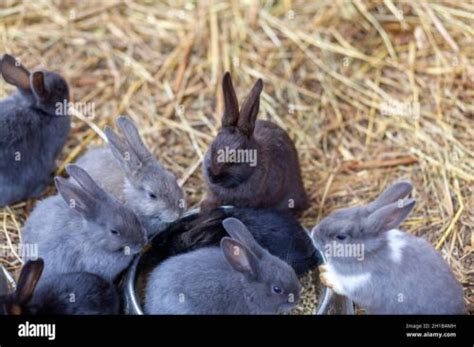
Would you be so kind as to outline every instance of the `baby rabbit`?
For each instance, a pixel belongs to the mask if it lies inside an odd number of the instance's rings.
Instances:
[[[202,213],[194,220],[188,222],[178,223],[171,228],[169,235],[164,235],[168,240],[163,248],[169,252],[168,256],[208,246],[218,246],[222,238],[228,235],[221,222],[228,217],[235,217],[244,223],[256,241],[273,255],[283,260],[293,267],[297,275],[301,275],[323,262],[320,256],[307,232],[290,212],[271,209],[237,208],[228,208],[226,209],[217,209]]]
[[[56,73],[45,71],[35,71],[31,73],[14,59],[11,55],[5,54],[1,60],[0,65],[1,73],[6,82],[17,87],[17,91],[13,94],[0,102],[0,208],[25,199],[39,196],[52,179],[56,158],[65,143],[70,127],[70,119],[67,114],[67,108],[69,97],[68,85],[64,79]]]
[[[43,261],[39,259],[39,260],[27,262],[22,269],[16,288],[14,292],[0,296],[0,315],[20,315],[26,313],[26,308],[32,298],[37,284],[40,278],[43,267]]]
[[[231,205],[239,207],[273,208],[289,210],[296,215],[308,208],[308,200],[303,186],[297,153],[294,144],[286,132],[274,123],[267,121],[256,121],[259,110],[260,95],[263,85],[261,78],[256,82],[240,110],[235,92],[232,83],[230,73],[225,73],[223,80],[223,90],[225,106],[221,129],[211,145],[205,156],[203,168],[204,176],[208,186],[208,193],[200,208],[210,210],[221,205]]]
[[[44,314],[55,315],[82,315],[105,314],[119,314],[119,299],[118,294],[114,286],[97,275],[86,273],[74,273],[55,275],[40,280],[44,265],[43,259],[28,261],[22,269],[16,291],[0,298],[0,314],[16,315],[25,314],[30,314],[40,315]]]
[[[140,137],[138,130],[130,119],[126,117],[118,117],[116,124],[122,136],[117,135],[111,128],[106,127],[105,132],[109,142],[109,148],[96,148],[90,150],[78,160],[77,164],[85,169],[97,183],[133,210],[147,231],[148,237],[164,229],[168,224],[177,220],[186,208],[184,194],[177,182],[175,175],[163,167],[146,147]]]
[[[66,169],[69,175],[75,179],[79,186],[57,176],[55,180],[59,195],[50,197],[40,202],[31,214],[25,225],[22,234],[24,244],[37,245],[39,257],[43,258],[45,262],[45,275],[74,272],[88,272],[96,274],[109,281],[113,281],[119,273],[127,267],[135,254],[139,252],[146,243],[146,234],[139,221],[133,212],[100,188],[84,170],[75,165],[68,165]]]
[[[220,247],[210,247],[201,249],[167,259],[153,270],[149,277],[145,294],[145,312],[149,314],[275,314],[281,311],[288,311],[298,303],[301,288],[296,275],[292,268],[281,260],[271,255],[256,242],[243,223],[234,218],[227,218],[223,223],[226,230],[232,237],[223,237],[220,243]]]
[[[365,206],[341,209],[324,218],[312,231],[312,236],[318,248],[324,251],[329,264],[320,266],[320,277],[322,282],[339,294],[347,296],[370,314],[464,314],[463,291],[449,267],[438,252],[426,241],[399,230],[395,229],[408,215],[416,203],[413,199],[402,200],[412,189],[411,182],[401,181],[394,184],[386,190],[373,202]]]

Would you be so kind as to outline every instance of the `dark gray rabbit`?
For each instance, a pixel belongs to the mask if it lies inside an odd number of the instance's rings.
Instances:
[[[27,313],[37,315],[118,315],[120,312],[120,299],[116,288],[112,283],[95,274],[84,272],[76,272],[49,276],[41,279],[30,303],[27,307]]]
[[[161,247],[159,255],[165,257],[209,246],[218,246],[222,238],[228,235],[221,222],[230,216],[236,218],[244,223],[255,239],[261,246],[293,267],[297,275],[301,275],[320,264],[322,260],[308,233],[290,212],[273,209],[235,208],[220,208],[208,212],[204,211],[191,221],[183,220],[173,225],[163,236],[152,243],[159,242]]]
[[[0,315],[19,315],[27,313],[26,309],[32,298],[37,284],[40,279],[43,268],[43,261],[38,259],[34,261],[30,261],[25,264],[21,272],[15,291],[11,293],[0,296]]]
[[[41,201],[33,211],[28,219],[22,232],[22,243],[30,245],[37,245],[39,257],[43,258],[45,262],[45,275],[62,273],[79,272],[87,272],[94,273],[112,282],[119,273],[127,267],[135,254],[141,250],[146,241],[146,233],[135,214],[109,194],[100,188],[84,170],[75,165],[68,165],[66,169],[70,176],[74,178],[78,185],[59,177],[55,178],[56,184],[59,194]]]
[[[297,215],[309,207],[308,201],[302,180],[297,152],[292,141],[286,132],[274,123],[268,121],[256,120],[259,110],[260,96],[263,86],[262,80],[257,81],[239,110],[238,100],[229,73],[225,73],[223,80],[223,90],[225,106],[221,129],[206,153],[203,166],[204,175],[208,188],[208,193],[200,208],[210,210],[221,205],[231,205],[239,207],[272,208],[287,210]]]
[[[41,277],[44,267],[44,263],[42,259],[28,261],[22,269],[15,293],[0,297],[0,314],[15,315],[25,314],[32,315],[82,315],[105,314],[119,314],[119,299],[118,294],[113,284],[96,275],[88,273],[76,273],[53,275],[45,278]]]
[[[6,82],[17,87],[17,91],[13,94],[0,102],[0,207],[29,198],[39,196],[48,184],[52,182],[52,176],[55,166],[55,160],[64,145],[70,129],[70,118],[67,113],[67,108],[69,97],[69,92],[67,83],[61,76],[53,72],[43,71],[35,71],[31,73],[11,56],[6,53],[1,60],[1,73]]]
[[[320,267],[320,277],[322,282],[337,293],[348,297],[370,314],[460,314],[465,312],[462,288],[449,267],[438,252],[425,240],[396,229],[408,215],[414,206],[416,201],[412,199],[401,200],[411,192],[412,186],[410,182],[400,181],[389,187],[373,202],[365,206],[347,208],[336,211],[325,218],[312,230],[312,236],[318,248],[324,251],[329,263]]]
[[[220,243],[220,247],[207,247],[181,255],[169,258],[155,268],[149,276],[146,288],[145,299],[145,312],[149,314],[274,314],[284,311],[288,311],[298,303],[301,288],[294,270],[287,264],[258,245],[243,223],[234,218],[227,218],[223,223],[226,230],[232,237],[223,237]]]
[[[144,144],[134,123],[128,117],[119,117],[116,123],[121,136],[115,133],[110,127],[106,127],[105,132],[109,142],[108,148],[97,148],[91,149],[78,159],[77,164],[84,168],[94,180],[133,210],[147,230],[148,237],[164,229],[170,223],[176,221],[186,209],[184,194],[177,182],[176,176],[162,166]]]

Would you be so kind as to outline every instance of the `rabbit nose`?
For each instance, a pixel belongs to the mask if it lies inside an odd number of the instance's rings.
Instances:
[[[130,247],[130,253],[133,255],[140,253],[146,244],[147,243],[147,239],[146,234],[143,239],[138,243]]]
[[[179,219],[180,215],[180,212],[178,211],[169,211],[171,212],[167,212],[162,219],[165,222],[169,223],[174,222]]]
[[[141,251],[144,246],[145,246],[148,241],[147,233],[144,229],[143,231],[140,238],[135,244],[133,248],[137,253]]]
[[[216,176],[218,175],[218,171],[220,170],[218,170],[216,165],[211,165],[209,168],[209,172],[212,176]]]
[[[180,212],[178,211],[174,211],[172,214],[171,218],[173,222],[177,220],[180,216]]]
[[[223,165],[223,163],[220,163],[216,161],[213,161],[210,166],[209,170],[210,172],[213,176],[217,176],[221,173]]]

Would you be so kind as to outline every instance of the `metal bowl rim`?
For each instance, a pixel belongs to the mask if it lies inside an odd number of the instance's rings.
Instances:
[[[132,314],[139,315],[144,315],[144,314],[136,294],[135,287],[135,283],[138,263],[142,257],[139,253],[133,260],[125,274],[124,283],[124,295],[127,302],[127,308]],[[320,315],[324,312],[334,294],[332,290],[324,286],[320,286],[324,289],[321,296],[322,300],[315,309],[313,314]],[[16,282],[11,274],[6,269],[3,265],[0,264],[0,276],[6,280],[6,283],[10,290],[10,292],[16,290]],[[184,213],[180,220],[198,214],[200,210],[199,208],[193,208]],[[327,260],[323,252],[315,245],[316,249],[320,254],[325,264]],[[218,207],[222,209],[231,209],[235,206],[227,205]],[[307,231],[309,230],[303,227]]]
[[[138,254],[133,261],[126,273],[125,282],[125,291],[124,296],[131,314],[140,315],[145,315],[136,294],[135,287],[135,283],[138,263],[141,258],[141,254]],[[320,296],[322,300],[314,310],[313,314],[320,315],[324,312],[327,306],[328,306],[333,295],[333,291],[322,285],[322,295]],[[179,220],[198,214],[200,211],[199,207],[186,211]],[[326,258],[323,252],[315,246],[316,250],[320,253],[324,263],[326,263]],[[227,205],[218,207],[222,209],[231,209],[235,206]],[[302,227],[307,231],[307,228]]]

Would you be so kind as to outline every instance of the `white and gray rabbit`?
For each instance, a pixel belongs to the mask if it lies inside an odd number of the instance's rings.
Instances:
[[[39,196],[48,184],[52,182],[55,160],[64,145],[70,129],[70,118],[67,114],[67,108],[69,97],[68,85],[62,77],[54,72],[44,71],[35,71],[31,73],[12,56],[5,54],[0,62],[1,73],[6,82],[17,87],[16,93],[0,101],[0,207],[8,205],[25,199]]]
[[[144,144],[134,123],[128,117],[119,117],[116,122],[122,137],[115,133],[110,127],[106,127],[105,132],[109,142],[107,148],[95,148],[91,149],[78,159],[77,164],[85,169],[97,183],[133,210],[144,226],[149,236],[163,230],[168,224],[177,220],[186,209],[184,194],[177,182],[175,175],[162,166]]]
[[[320,266],[320,280],[337,293],[348,297],[370,314],[464,314],[463,290],[448,265],[434,248],[424,240],[397,229],[415,205],[415,200],[411,199],[400,200],[409,194],[413,185],[407,181],[399,181],[388,188],[374,201],[368,205],[337,210],[322,220],[312,231],[312,237],[317,247],[323,250],[328,260],[327,264]]]
[[[169,258],[159,265],[150,273],[145,292],[145,312],[149,314],[276,314],[283,311],[288,311],[296,305],[299,300],[301,287],[294,271],[290,266],[261,247],[255,240],[244,224],[235,218],[227,218],[222,222],[230,237],[224,237],[220,243],[220,247],[207,247],[184,254]]]
[[[74,178],[78,185],[59,177],[54,178],[59,194],[41,201],[33,211],[28,219],[22,232],[22,243],[30,249],[37,245],[38,254],[33,255],[43,258],[45,263],[45,276],[52,274],[75,272],[88,272],[96,274],[111,282],[128,266],[134,255],[140,251],[146,242],[146,233],[135,214],[112,196],[100,188],[84,170],[75,165],[68,165],[66,169],[70,176]],[[32,258],[31,254],[26,257]]]

